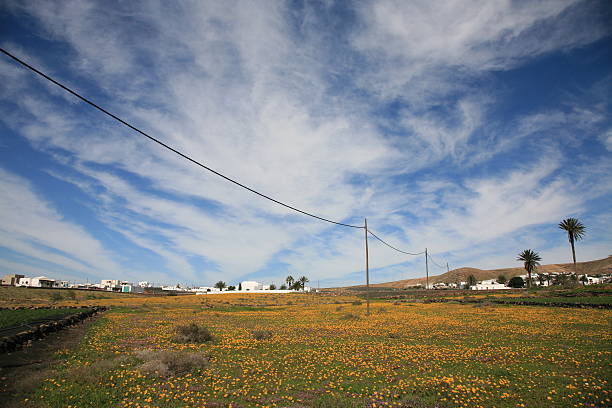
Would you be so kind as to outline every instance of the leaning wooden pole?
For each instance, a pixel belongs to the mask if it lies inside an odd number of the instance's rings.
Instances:
[[[367,309],[366,313],[369,317],[370,313],[370,307],[369,272],[369,265],[368,242],[368,237],[367,218],[364,219],[365,223],[365,259],[366,281],[366,297]]]

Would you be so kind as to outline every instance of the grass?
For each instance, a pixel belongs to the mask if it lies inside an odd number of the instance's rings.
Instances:
[[[56,309],[31,309],[9,310],[11,309],[0,310],[0,328],[8,327],[31,322],[43,318],[54,316],[62,316],[77,313],[78,310],[66,308],[60,308]]]
[[[142,295],[127,293],[120,293],[101,291],[80,290],[74,289],[47,289],[6,286],[0,286],[0,307],[29,306],[43,306],[51,304],[74,304],[78,302],[85,302],[90,303],[99,299],[127,299],[137,297],[146,297]]]
[[[269,407],[407,407],[426,408],[547,406],[551,407],[610,406],[612,336],[609,331],[612,310],[486,305],[479,307],[461,304],[415,303],[408,307],[387,302],[374,302],[371,316],[365,316],[365,305],[352,304],[355,298],[329,298],[304,295],[225,295],[206,300],[213,307],[202,309],[202,297],[188,296],[149,300],[144,309],[140,299],[134,298],[131,304],[116,300],[123,308],[109,310],[87,335],[80,348],[65,355],[55,374],[45,380],[35,392],[24,396],[24,406],[39,407],[71,406],[88,407],[122,407],[145,406],[167,408],[211,406]],[[214,342],[175,342],[177,322],[209,328],[216,338]],[[177,369],[170,368],[173,356],[182,362]],[[258,331],[273,333],[262,340],[255,335]],[[270,304],[284,305],[278,309]],[[337,301],[343,302],[339,311]],[[98,300],[106,304],[112,300]]]

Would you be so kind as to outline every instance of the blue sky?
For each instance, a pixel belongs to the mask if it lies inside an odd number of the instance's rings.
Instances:
[[[488,268],[518,266],[516,254],[527,247],[539,251],[545,263],[570,262],[569,244],[557,225],[564,217],[577,217],[587,226],[587,236],[576,247],[579,261],[601,258],[612,254],[612,97],[612,8],[608,1],[378,1],[264,2],[176,2],[4,1],[0,7],[0,45],[144,130],[215,169],[273,197],[323,217],[361,225],[365,216],[371,229],[397,247],[417,253],[428,247],[439,265]],[[169,153],[3,57],[0,61],[0,272],[50,276],[79,281],[115,278],[206,285],[221,279],[231,284],[247,278],[280,284],[289,273],[327,286],[363,283],[363,231],[330,225],[298,214],[253,195]],[[409,257],[370,240],[371,281],[382,282],[424,275],[424,257]],[[431,274],[444,271],[432,264]]]

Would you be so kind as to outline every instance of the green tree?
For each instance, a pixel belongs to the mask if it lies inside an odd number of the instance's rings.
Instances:
[[[279,289],[282,290],[287,290],[287,285],[283,284],[282,284]]]
[[[290,288],[292,288],[293,284],[294,284],[295,280],[290,274],[286,279],[287,286]]]
[[[519,276],[514,276],[516,277],[511,278],[508,283],[508,286],[512,288],[523,288],[525,284],[524,280]]]
[[[229,286],[228,287],[228,291],[233,291],[237,288],[235,286],[231,285]]]
[[[524,267],[528,274],[527,284],[530,288],[532,283],[531,275],[538,265],[540,265],[541,258],[538,253],[530,249],[526,249],[521,252],[518,256],[516,261],[520,261],[524,262]]]
[[[573,260],[574,266],[574,271],[577,280],[577,270],[575,250],[575,241],[582,239],[585,233],[585,227],[578,219],[574,218],[567,218],[558,224],[560,229],[567,231],[569,241],[571,246]]]
[[[502,274],[498,276],[497,281],[500,284],[506,284],[508,280],[506,276]]]
[[[467,287],[469,288],[476,285],[477,284],[477,280],[475,276],[473,275],[469,275],[467,279]]]
[[[238,288],[239,291],[243,290],[242,289],[242,285],[240,281]]]
[[[222,281],[217,281],[219,282],[215,283],[214,287],[218,288],[218,289],[222,290],[226,287],[226,283]]]
[[[303,276],[299,278],[298,281],[300,284],[302,290],[306,289],[305,288],[305,284],[310,281],[309,280],[307,277]]]
[[[269,287],[270,290],[274,290],[276,289],[276,285],[275,284],[271,284]]]

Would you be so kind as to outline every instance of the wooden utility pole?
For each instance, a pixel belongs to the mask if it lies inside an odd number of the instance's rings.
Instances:
[[[366,313],[369,317],[370,313],[370,304],[369,281],[369,262],[368,255],[368,237],[367,218],[364,218],[365,224],[365,255],[366,277],[366,293],[367,311]]]
[[[428,250],[426,247],[425,251],[425,255],[426,273],[426,290],[429,289],[428,270]]]
[[[451,272],[449,270],[449,266],[448,262],[446,263],[447,269],[447,273]]]

